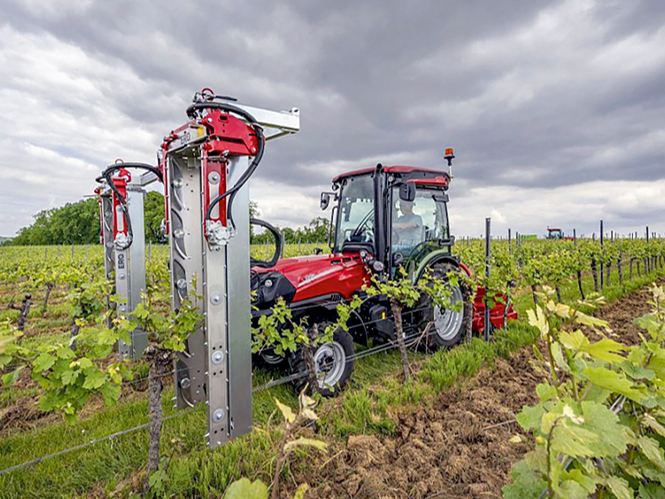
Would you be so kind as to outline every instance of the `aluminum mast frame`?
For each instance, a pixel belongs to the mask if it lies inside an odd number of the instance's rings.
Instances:
[[[160,165],[164,178],[166,211],[166,230],[169,235],[172,308],[177,311],[186,297],[199,307],[205,319],[187,339],[187,351],[177,356],[175,381],[176,403],[180,409],[205,401],[208,407],[208,445],[213,448],[250,431],[252,426],[252,405],[249,210],[249,191],[247,182],[236,192],[233,207],[234,228],[229,227],[226,197],[212,209],[210,220],[206,220],[206,213],[212,200],[237,184],[257,151],[257,134],[246,120],[212,106],[200,111],[197,117],[169,134],[162,146]],[[276,112],[240,105],[233,101],[232,106],[252,116],[264,131],[265,141],[299,131],[299,110]],[[208,237],[211,222],[223,226],[223,239]]]
[[[100,207],[101,241],[104,248],[104,256],[105,274],[108,279],[114,278],[114,293],[120,295],[123,300],[118,304],[117,313],[127,315],[140,303],[142,294],[146,287],[145,253],[144,200],[146,190],[142,188],[158,179],[153,173],[132,176],[127,170],[120,170],[112,178],[115,186],[125,196],[132,225],[133,238],[129,247],[123,247],[127,239],[128,229],[125,217],[116,195],[105,182],[96,191]],[[139,359],[149,342],[146,333],[137,328],[130,335],[131,343],[118,342],[118,352],[121,358]],[[109,318],[109,328],[113,324]]]

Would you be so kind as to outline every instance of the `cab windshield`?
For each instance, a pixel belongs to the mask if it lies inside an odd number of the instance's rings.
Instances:
[[[335,245],[334,252],[340,252],[345,242],[374,242],[374,189],[372,176],[368,174],[348,178],[342,187],[340,195],[339,213],[337,217]]]

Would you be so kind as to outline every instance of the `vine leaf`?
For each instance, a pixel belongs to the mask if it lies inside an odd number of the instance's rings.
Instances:
[[[630,399],[637,402],[642,401],[645,397],[644,393],[633,388],[633,383],[627,378],[621,374],[604,367],[589,367],[583,370],[583,374],[588,380],[596,385],[607,389],[625,396]]]
[[[243,478],[232,483],[228,488],[224,496],[224,499],[268,499],[268,489],[266,485],[259,480],[252,482],[246,478]]]
[[[278,399],[274,398],[274,400],[284,419],[289,423],[295,423],[296,415],[290,407],[286,405],[281,403]]]
[[[606,479],[606,483],[608,487],[614,496],[618,499],[633,499],[633,493],[630,489],[627,481],[621,478],[614,476],[612,476]]]
[[[327,445],[325,442],[318,440],[304,437],[300,437],[297,439],[287,443],[284,447],[285,452],[288,452],[292,450],[297,447],[304,446],[309,446],[314,447],[321,451],[326,451]]]

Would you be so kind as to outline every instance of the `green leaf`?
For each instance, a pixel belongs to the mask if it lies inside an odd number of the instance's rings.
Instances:
[[[12,385],[18,381],[21,372],[24,368],[26,366],[21,366],[9,373],[2,376],[2,383],[4,386],[8,386]]]
[[[578,426],[567,424],[561,420],[553,431],[553,435],[551,447],[552,451],[556,453],[562,453],[572,457],[584,457],[593,456],[594,452],[589,446],[598,440],[598,436],[594,433]]]
[[[99,388],[106,383],[107,379],[103,372],[96,369],[90,369],[85,372],[85,380],[83,384],[83,388],[90,390]]]
[[[538,498],[546,490],[547,484],[539,474],[535,472],[526,458],[513,465],[510,472],[511,476],[511,482],[502,489],[504,495],[504,499],[519,499]]]
[[[545,402],[557,396],[557,392],[556,388],[545,382],[546,383],[541,383],[536,386],[536,392],[541,401],[541,402]]]
[[[586,489],[576,481],[572,480],[562,480],[560,484],[556,488],[558,493],[557,497],[568,499],[586,499],[590,496]]]
[[[649,437],[642,436],[642,437],[637,438],[636,443],[640,449],[649,460],[663,470],[665,470],[665,458],[663,454],[663,450],[660,446],[657,440]]]
[[[247,478],[243,478],[234,482],[229,486],[224,495],[224,499],[268,499],[268,489],[266,485],[259,480],[251,483]]]
[[[571,333],[563,330],[559,335],[559,342],[566,348],[570,350],[578,351],[589,344],[589,342],[585,335],[581,331],[577,330]]]
[[[307,491],[309,490],[309,485],[306,483],[304,483],[299,486],[298,487],[294,494],[293,499],[304,499]]]
[[[605,481],[605,482],[612,493],[617,499],[633,499],[633,493],[629,486],[628,482],[621,478],[614,476],[609,476]]]
[[[619,394],[621,394],[632,400],[639,402],[645,398],[645,394],[634,389],[631,381],[621,374],[603,367],[588,367],[583,371],[583,375],[591,382],[598,386],[605,388]]]
[[[619,363],[624,361],[626,359],[618,353],[626,352],[626,347],[622,344],[608,338],[604,338],[599,341],[589,344],[582,348],[582,350],[597,359],[609,362],[615,362]]]
[[[583,422],[581,427],[594,433],[597,438],[595,441],[587,443],[594,452],[596,457],[607,457],[618,456],[626,452],[630,437],[626,427],[621,422],[618,416],[603,404],[590,401],[586,401],[581,404]]]
[[[54,364],[57,358],[45,352],[38,355],[35,359],[33,363],[33,370],[40,373],[46,371],[51,368]]]
[[[303,437],[298,438],[298,439],[288,442],[284,447],[285,452],[288,452],[293,449],[297,447],[304,446],[309,446],[314,447],[321,451],[325,451],[328,445],[324,442],[319,440]]]
[[[100,392],[104,399],[105,405],[115,405],[120,397],[121,391],[121,384],[106,384],[101,387]]]
[[[2,369],[8,365],[11,361],[12,359],[12,355],[6,354],[0,354],[0,369]]]
[[[645,414],[643,417],[642,423],[650,428],[655,432],[661,436],[665,438],[665,427],[657,421],[654,417],[649,414]]]
[[[55,353],[58,359],[70,359],[75,357],[75,353],[67,346],[63,346],[63,347],[58,348]]]
[[[274,398],[275,403],[282,414],[284,419],[289,423],[293,423],[296,419],[296,415],[290,407],[286,405],[281,403],[277,398]]]
[[[646,484],[640,484],[639,489],[639,499],[665,499],[665,488],[657,484],[651,483]]]
[[[539,428],[541,424],[541,420],[545,412],[545,410],[541,403],[537,405],[532,407],[528,406],[524,406],[522,410],[516,417],[517,420],[521,427],[526,431],[528,431],[534,428]]]
[[[73,384],[79,376],[80,372],[79,370],[73,370],[69,370],[64,372],[61,377],[61,380],[64,386],[65,385]]]
[[[530,325],[536,327],[540,331],[542,336],[546,336],[549,331],[549,325],[543,311],[540,306],[536,306],[536,311],[530,310],[527,311],[528,321]]]
[[[607,321],[591,316],[585,314],[578,311],[575,319],[578,323],[594,328],[599,327],[604,329],[610,332],[611,329]]]
[[[573,481],[580,485],[588,495],[594,493],[597,487],[597,480],[593,477],[586,475],[582,470],[578,469],[574,469],[570,471],[564,471],[561,476],[565,480],[569,481]]]

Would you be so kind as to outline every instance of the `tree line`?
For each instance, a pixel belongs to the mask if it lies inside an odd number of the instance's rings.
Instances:
[[[31,225],[21,228],[15,237],[1,243],[5,245],[50,245],[73,244],[96,244],[100,242],[99,204],[96,198],[88,198],[56,208],[41,211],[34,215],[34,221]],[[164,214],[164,196],[158,192],[151,191],[146,194],[144,204],[145,242],[158,243],[167,242],[160,229]],[[283,235],[286,243],[307,243],[322,242],[328,240],[329,220],[318,216],[305,226],[297,228],[278,228]],[[261,243],[272,240],[272,236],[266,233],[256,234],[252,231],[251,237],[252,243]],[[252,201],[250,208],[251,216],[258,216],[258,205]]]

